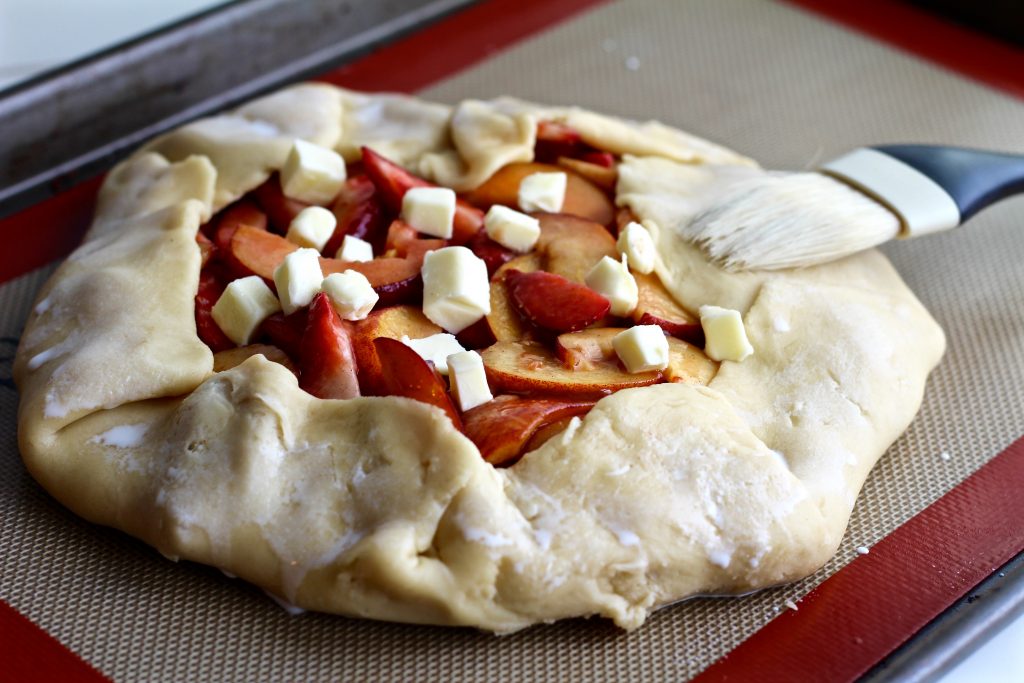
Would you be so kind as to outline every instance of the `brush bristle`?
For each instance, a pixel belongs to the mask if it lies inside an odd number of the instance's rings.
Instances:
[[[727,270],[778,269],[809,266],[837,259],[877,245],[895,237],[901,228],[898,218],[878,202],[842,183],[820,173],[802,173],[786,175],[765,175],[739,183],[717,199],[712,207],[697,215],[683,233],[701,248],[713,261]]]

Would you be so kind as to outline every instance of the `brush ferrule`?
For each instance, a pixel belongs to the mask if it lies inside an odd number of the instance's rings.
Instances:
[[[858,189],[886,206],[899,217],[902,225],[901,237],[912,237],[954,228],[960,224],[960,212],[955,202],[943,188],[930,178],[907,164],[875,149],[859,148],[822,166],[820,170]]]

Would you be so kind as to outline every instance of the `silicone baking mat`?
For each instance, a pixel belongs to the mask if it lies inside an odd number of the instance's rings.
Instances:
[[[837,555],[825,568],[802,582],[739,599],[696,599],[660,610],[637,632],[623,633],[602,620],[573,620],[500,638],[467,630],[383,624],[316,614],[288,615],[256,589],[194,563],[175,564],[123,534],[85,523],[67,512],[31,480],[19,460],[15,435],[16,394],[9,378],[9,360],[33,297],[53,266],[40,268],[0,286],[0,554],[0,598],[104,674],[116,680],[448,680],[457,681],[676,680],[693,677],[761,629],[804,634],[815,604],[829,604],[826,590],[801,603],[807,592],[856,559],[838,578],[866,575],[862,604],[892,598],[877,586],[879,566],[932,579],[946,606],[992,569],[996,556],[963,558],[952,551],[973,539],[950,538],[949,549],[934,545],[904,558],[881,542],[876,553],[860,556],[857,547],[872,547],[1004,450],[1024,433],[1024,201],[1016,198],[977,217],[967,230],[885,248],[903,275],[948,333],[950,351],[930,379],[922,413],[871,474]],[[788,4],[741,0],[627,0],[594,8],[441,81],[442,70],[415,75],[381,82],[409,88],[434,80],[420,95],[442,101],[507,94],[549,103],[572,103],[634,118],[655,118],[732,146],[772,167],[800,169],[863,143],[934,142],[1024,152],[1024,101]],[[1018,486],[1024,466],[1020,450],[1009,449],[974,486],[959,487],[962,498],[948,498],[946,517],[968,516],[993,482]],[[372,88],[372,70],[352,68],[328,78]],[[878,660],[876,651],[835,676],[848,676]],[[12,637],[21,622],[3,613],[1,637]],[[368,60],[403,62],[411,55],[384,51]],[[856,658],[861,639],[832,643]],[[1019,536],[1000,541],[1011,554]]]

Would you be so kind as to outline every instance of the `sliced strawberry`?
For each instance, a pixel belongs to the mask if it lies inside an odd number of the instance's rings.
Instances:
[[[395,216],[400,215],[403,196],[407,190],[417,187],[435,187],[437,186],[410,173],[400,166],[388,160],[367,147],[362,147],[362,160],[366,174],[376,187],[382,202]],[[451,244],[464,245],[483,228],[483,212],[460,198],[456,205]]]
[[[252,195],[259,206],[266,214],[269,219],[270,225],[273,230],[281,234],[285,234],[291,222],[297,214],[310,205],[306,203],[285,196],[281,188],[279,176],[275,174],[253,191]]]
[[[377,337],[373,341],[382,369],[382,388],[385,395],[401,396],[437,406],[446,412],[454,425],[461,430],[462,424],[457,411],[446,389],[445,381],[427,361],[411,348],[400,341],[385,337]]]
[[[466,244],[476,256],[484,261],[487,267],[489,277],[492,277],[501,266],[519,255],[519,254],[505,247],[491,239],[485,231],[481,231]]]
[[[236,347],[234,343],[226,336],[213,319],[211,311],[226,287],[226,279],[219,273],[217,268],[211,267],[203,269],[200,273],[197,293],[195,297],[195,317],[197,333],[200,339],[210,347],[214,353]]]
[[[386,221],[383,208],[377,198],[375,186],[366,175],[357,175],[347,179],[331,209],[337,219],[336,229],[324,247],[323,253],[328,256],[334,256],[342,245],[345,236],[350,235],[371,243],[375,253],[382,253]]]
[[[613,168],[615,165],[615,156],[607,152],[593,151],[595,152],[587,152],[580,155],[579,159],[585,162],[606,168]]]
[[[610,304],[608,300],[586,286],[572,281],[562,276],[542,271],[527,273],[511,270],[506,273],[504,280],[515,308],[524,318],[539,327],[558,332],[577,331],[597,321],[608,313]]]
[[[326,294],[320,292],[310,304],[306,329],[301,342],[300,360],[300,387],[314,396],[324,399],[344,399],[360,396],[355,358],[350,337],[350,328],[335,312]]]
[[[573,416],[584,416],[594,405],[594,401],[583,401],[523,398],[504,394],[463,414],[465,433],[477,446],[486,461],[495,465],[510,465],[521,456],[532,436],[545,426]]]
[[[535,151],[535,157],[538,161],[551,162],[562,156],[576,157],[584,147],[580,133],[566,124],[548,120],[538,121]]]
[[[297,310],[290,315],[286,315],[281,312],[275,313],[266,318],[261,324],[257,336],[268,341],[285,352],[292,360],[301,358],[301,344],[307,326],[308,316],[308,306]]]

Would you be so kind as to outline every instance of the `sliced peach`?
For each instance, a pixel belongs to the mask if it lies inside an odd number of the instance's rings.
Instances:
[[[523,453],[527,453],[539,448],[549,440],[563,433],[568,427],[574,416],[568,416],[550,423],[538,429],[530,438],[526,445],[523,449]]]
[[[200,250],[201,260],[201,268],[206,266],[216,251],[216,246],[212,240],[201,231],[196,233],[196,242]]]
[[[529,162],[508,164],[500,169],[486,181],[465,197],[469,202],[486,210],[495,203],[518,209],[518,194],[520,182],[527,176],[539,172],[564,172],[567,176],[567,185],[561,213],[569,214],[592,220],[602,225],[611,225],[614,219],[615,209],[609,197],[598,187],[575,172],[556,165]]]
[[[559,335],[556,342],[556,355],[565,368],[582,373],[609,363],[618,364],[617,356],[611,340],[625,328],[595,328]],[[718,369],[718,363],[707,357],[701,349],[679,339],[668,337],[669,353],[669,365],[663,372],[667,381],[704,385],[711,381]]]
[[[633,273],[639,291],[638,304],[632,315],[636,324],[654,324],[662,328],[667,333],[703,347],[703,331],[699,319],[680,306],[664,286],[655,274],[647,274]]]
[[[348,178],[339,194],[335,199],[331,209],[337,220],[336,228],[321,252],[332,257],[342,245],[345,236],[350,235],[371,243],[376,254],[382,253],[385,234],[386,220],[383,209],[376,196],[376,188],[366,175],[356,175]]]
[[[359,370],[360,385],[365,395],[379,395],[383,392],[381,365],[372,340],[382,337],[396,339],[406,336],[414,340],[440,333],[442,329],[427,318],[418,307],[403,305],[380,309],[370,313],[365,319],[355,323],[352,335],[353,346]]]
[[[291,222],[302,210],[310,205],[304,202],[285,196],[281,188],[279,176],[275,174],[250,194],[269,219],[270,227],[275,231],[282,234],[286,233]]]
[[[227,265],[235,277],[244,277],[254,273],[233,256],[231,243],[234,235],[238,228],[244,225],[257,230],[266,231],[268,224],[267,215],[253,203],[245,198],[222,210],[219,214],[213,234],[213,241],[216,247],[217,255],[220,260]]]
[[[510,395],[503,395],[463,413],[464,432],[477,446],[483,458],[493,465],[510,465],[523,453],[526,445],[537,432],[549,424],[587,413],[593,406],[593,401],[570,401],[551,399],[522,398]]]
[[[640,222],[640,218],[628,207],[623,207],[617,210],[615,219],[616,235],[617,235],[631,222]]]
[[[484,261],[487,267],[488,276],[492,277],[501,266],[520,255],[494,241],[482,229],[466,246],[472,250],[476,256]]]
[[[505,273],[513,269],[522,272],[532,272],[540,270],[542,266],[542,257],[536,252],[531,252],[510,261],[497,270],[490,284],[490,296],[491,312],[485,317],[491,335],[495,341],[517,341],[532,338],[533,334],[529,325],[522,320],[512,304],[504,278]]]
[[[518,394],[564,396],[579,400],[595,400],[621,389],[645,386],[662,381],[663,377],[661,372],[626,373],[611,362],[596,363],[589,369],[575,371],[564,366],[553,353],[538,342],[498,342],[481,352],[490,386],[496,391]]]
[[[563,156],[558,158],[557,163],[560,166],[581,176],[606,192],[614,192],[618,177],[618,172],[613,159],[611,164],[606,165],[569,157]]]
[[[447,391],[445,381],[436,371],[431,364],[426,361],[414,350],[400,341],[385,337],[380,337],[372,341],[381,363],[383,395],[401,396],[437,406],[446,412],[456,428],[462,429],[462,422]]]
[[[669,337],[669,364],[664,373],[667,380],[671,382],[701,385],[707,385],[717,373],[719,367],[719,363],[707,357],[701,349],[680,339]]]
[[[544,270],[560,275],[581,284],[592,267],[605,256],[618,260],[618,254],[615,240],[605,228],[590,220],[564,214],[553,214],[541,213],[536,215],[540,224],[541,232],[537,248],[545,258]]]
[[[421,281],[419,275],[422,264],[422,255],[417,258],[379,258],[366,262],[352,262],[320,257],[320,263],[324,276],[352,269],[365,275],[380,298],[378,306],[382,307],[415,300],[421,291]],[[284,238],[265,231],[256,230],[248,226],[242,226],[234,233],[231,243],[231,255],[247,269],[269,281],[273,281],[273,273],[287,255],[300,247]]]
[[[213,372],[223,372],[239,365],[250,357],[257,355],[262,355],[271,361],[279,363],[294,373],[297,371],[295,366],[287,354],[275,346],[264,344],[253,344],[245,346],[229,349],[215,353],[213,360]]]
[[[401,211],[402,198],[407,190],[416,187],[435,187],[435,185],[410,173],[400,166],[383,157],[367,147],[362,147],[362,161],[365,172],[376,187],[382,202],[396,217]],[[451,242],[457,245],[463,245],[479,232],[483,225],[484,214],[481,210],[463,200],[457,200]]]
[[[213,267],[206,267],[201,270],[195,300],[195,319],[197,334],[201,340],[209,346],[214,353],[232,348],[236,346],[220,328],[212,317],[212,309],[222,294],[227,284],[227,278],[223,276],[220,269]]]
[[[596,322],[609,312],[610,301],[585,285],[570,280],[557,274],[540,271],[524,273],[511,268],[503,277],[514,308],[521,317],[538,327],[557,332],[569,332],[582,329]]]
[[[309,307],[307,326],[300,347],[300,387],[314,396],[324,399],[345,399],[360,396],[357,372],[357,365],[351,342],[351,324],[341,319],[324,293],[315,296]]]
[[[538,161],[549,162],[561,156],[575,156],[585,149],[581,134],[577,130],[566,124],[549,120],[540,120],[537,125],[535,149],[535,157]]]
[[[418,233],[414,228],[403,221],[396,219],[390,225],[387,231],[385,246],[386,253],[392,253],[402,258],[411,258],[421,263],[426,253],[447,246],[447,241],[442,239],[432,239],[420,238]]]
[[[284,351],[292,359],[300,358],[302,340],[307,326],[308,318],[308,306],[297,310],[291,314],[286,315],[282,312],[275,313],[266,318],[260,325],[257,338],[266,340],[272,345]]]

